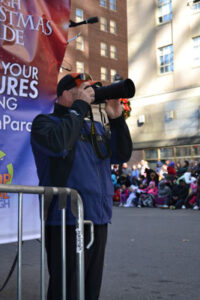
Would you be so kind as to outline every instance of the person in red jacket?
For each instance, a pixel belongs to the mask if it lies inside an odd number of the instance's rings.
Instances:
[[[171,175],[176,175],[175,163],[172,161],[171,161],[168,166],[167,169],[168,174]]]

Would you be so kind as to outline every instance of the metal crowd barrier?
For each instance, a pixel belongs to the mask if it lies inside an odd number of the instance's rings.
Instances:
[[[67,195],[71,195],[71,203],[72,211],[77,220],[76,229],[76,244],[77,266],[78,300],[85,300],[84,267],[84,224],[89,224],[90,228],[91,238],[89,244],[86,246],[88,250],[93,243],[94,237],[94,229],[92,221],[84,221],[83,216],[83,207],[82,200],[80,196],[77,191],[68,188],[46,187],[27,186],[19,185],[14,185],[0,184],[0,192],[14,193],[18,195],[18,250],[17,273],[17,299],[22,300],[22,230],[23,224],[22,220],[23,216],[23,194],[38,194],[40,198],[41,238],[41,251],[40,264],[41,268],[40,289],[40,299],[45,300],[45,209],[45,194],[47,190],[51,191],[53,195],[61,195],[61,201],[59,201],[59,206],[62,212],[62,224],[61,222],[62,237],[62,300],[67,300],[66,297],[66,203],[66,199]]]

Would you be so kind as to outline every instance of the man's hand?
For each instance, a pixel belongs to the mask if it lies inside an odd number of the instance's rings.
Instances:
[[[58,103],[66,107],[70,107],[72,106],[74,101],[78,99],[80,99],[86,102],[90,105],[93,101],[94,103],[95,94],[94,90],[87,82],[83,82],[79,87],[75,87],[69,90],[64,90],[62,94],[58,99]]]
[[[95,94],[94,90],[90,85],[88,82],[85,82],[80,85],[80,86],[77,90],[77,92],[76,99],[80,99],[86,102],[90,105],[93,101],[94,103]]]
[[[111,100],[106,100],[106,103],[105,110],[107,114],[110,119],[114,119],[120,117],[122,114],[123,109],[121,103],[120,104],[120,99],[109,99]]]

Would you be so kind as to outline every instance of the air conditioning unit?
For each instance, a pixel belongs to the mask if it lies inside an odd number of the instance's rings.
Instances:
[[[145,115],[139,115],[138,120],[139,125],[140,124],[144,124],[145,122]]]

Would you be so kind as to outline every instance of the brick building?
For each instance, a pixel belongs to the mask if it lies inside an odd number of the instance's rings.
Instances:
[[[99,17],[99,23],[83,25],[69,29],[69,33],[68,40],[80,33],[80,36],[75,40],[71,41],[67,47],[60,74],[59,75],[59,79],[69,72],[85,72],[90,74],[94,80],[100,80],[105,85],[110,84],[113,80],[114,75],[118,72],[122,77],[127,78],[128,76],[128,59],[127,36],[127,8],[126,1],[114,0],[86,0],[88,1],[73,0],[71,3],[71,14],[70,19],[76,22],[95,16]]]

